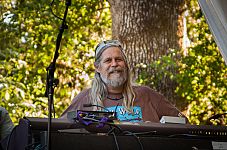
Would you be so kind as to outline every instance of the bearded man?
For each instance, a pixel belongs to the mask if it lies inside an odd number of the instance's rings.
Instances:
[[[148,87],[144,86],[137,86],[132,83],[131,77],[130,70],[125,53],[120,42],[116,40],[107,40],[109,41],[104,41],[99,44],[98,45],[95,50],[95,76],[93,80],[91,88],[84,90],[76,96],[73,100],[71,104],[62,114],[62,118],[66,118],[67,112],[72,111],[79,110],[83,110],[90,111],[88,110],[98,111],[103,109],[116,112],[118,121],[125,121],[136,122],[141,121],[148,122],[159,122],[162,116],[184,116],[178,109],[171,104],[160,94],[156,92]],[[91,104],[93,107],[83,107],[87,104]]]

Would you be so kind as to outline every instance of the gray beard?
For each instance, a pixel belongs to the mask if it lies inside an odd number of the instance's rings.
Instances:
[[[118,76],[117,78],[111,79],[106,78],[108,77],[102,76],[102,74],[100,74],[100,76],[102,80],[107,86],[111,86],[115,88],[122,86],[125,82],[126,80],[126,76],[125,71],[122,76]]]

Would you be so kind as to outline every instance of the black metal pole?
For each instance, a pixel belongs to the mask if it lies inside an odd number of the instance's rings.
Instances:
[[[54,79],[54,74],[56,67],[56,61],[59,55],[59,52],[58,52],[60,45],[62,37],[62,35],[64,31],[64,29],[67,29],[68,27],[66,24],[66,17],[68,12],[68,8],[71,4],[71,0],[67,0],[66,3],[66,8],[64,13],[64,17],[62,20],[62,25],[61,25],[59,33],[57,39],[56,44],[56,48],[53,61],[51,63],[46,69],[47,71],[47,82],[46,87],[47,85],[46,91],[46,95],[48,98],[48,123],[47,140],[47,149],[50,150],[51,150],[51,138],[52,120],[52,110],[54,105],[53,100],[54,88],[56,85],[56,79]]]

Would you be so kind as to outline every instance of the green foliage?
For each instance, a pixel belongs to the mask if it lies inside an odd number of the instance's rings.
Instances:
[[[207,121],[212,115],[222,113],[227,111],[227,94],[226,90],[227,84],[227,68],[221,55],[214,41],[211,33],[203,15],[198,5],[197,1],[188,1],[188,10],[189,14],[187,20],[188,18],[188,34],[191,41],[191,46],[188,50],[187,56],[183,57],[180,63],[179,77],[178,81],[180,86],[175,90],[181,97],[187,100],[189,104],[188,113],[189,118],[191,123],[196,124],[207,124]],[[212,123],[216,124],[220,124],[220,120],[218,121]]]
[[[14,123],[24,116],[43,117],[47,117],[48,101],[44,95],[46,86],[46,70],[53,58],[55,51],[56,41],[62,21],[56,18],[50,11],[50,1],[43,0],[37,1],[28,0],[26,1],[14,1],[2,0],[0,6],[0,92],[0,105],[6,108],[9,111]],[[227,84],[227,69],[214,41],[196,0],[187,1],[188,11],[188,35],[192,44],[187,50],[187,55],[185,56],[179,51],[174,51],[168,55],[163,57],[149,65],[142,65],[142,67],[150,67],[155,73],[147,75],[145,71],[141,73],[138,79],[139,83],[148,85],[158,90],[165,90],[169,87],[160,87],[159,83],[170,79],[174,86],[179,85],[176,89],[176,101],[188,106],[187,115],[191,123],[196,124],[206,124],[208,118],[215,114],[227,112],[227,94],[226,90]],[[56,66],[55,77],[59,79],[59,85],[55,88],[54,99],[56,115],[57,118],[70,103],[72,98],[85,87],[90,84],[90,79],[93,75],[94,70],[93,65],[94,47],[101,39],[110,37],[111,31],[111,22],[109,6],[106,1],[90,0],[74,0],[69,8],[67,19],[68,28],[63,34]],[[54,13],[62,19],[65,9],[65,5],[64,1],[56,1],[51,7]],[[214,121],[213,124],[224,124],[220,120]]]
[[[142,70],[138,77],[137,82],[138,83],[142,85],[146,85],[156,90],[156,91],[160,91],[162,93],[168,93],[169,91],[169,87],[165,84],[168,80],[168,83],[172,83],[170,84],[175,87],[177,83],[177,79],[175,73],[177,69],[178,71],[178,66],[175,60],[176,58],[177,51],[172,49],[168,55],[164,55],[157,60],[148,65],[142,64],[136,67],[144,68],[144,70]],[[176,103],[176,97],[172,98],[168,97],[168,95],[165,95],[166,98],[174,104]],[[149,68],[154,73],[150,74],[147,74],[146,68]]]
[[[46,69],[53,59],[56,47],[56,41],[62,21],[56,18],[51,12],[50,8],[52,8],[53,13],[62,19],[65,11],[65,5],[64,1],[57,1],[53,3],[52,7],[49,5],[51,1],[42,0],[38,1],[26,0],[28,1],[14,1],[2,0],[0,6],[0,15],[1,19],[0,32],[0,73],[0,88],[1,92],[0,97],[0,105],[6,108],[9,111],[14,123],[24,116],[43,117],[47,117],[48,113],[48,100],[44,95],[46,88]],[[110,37],[111,31],[111,23],[109,6],[106,1],[90,0],[83,1],[79,0],[73,1],[68,10],[68,14],[66,19],[68,27],[63,34],[59,51],[59,58],[57,59],[55,77],[59,79],[59,85],[55,88],[54,99],[56,117],[59,117],[60,115],[70,103],[72,98],[85,87],[90,84],[90,78],[93,77],[93,63],[94,47],[98,41],[103,38]]]
[[[187,50],[187,54],[185,55],[180,51],[176,51],[173,53],[174,55],[170,54],[166,56],[163,56],[158,60],[144,67],[148,67],[155,71],[153,74],[148,74],[144,72],[139,76],[138,81],[140,84],[144,84],[148,85],[152,87],[158,91],[162,91],[159,83],[166,80],[166,79],[171,80],[172,84],[177,84],[175,92],[176,92],[176,102],[177,106],[184,110],[186,105],[187,107],[185,113],[189,120],[193,124],[212,124],[216,125],[221,124],[226,124],[227,120],[226,118],[220,118],[216,120],[211,120],[211,122],[208,121],[209,118],[216,114],[222,114],[227,112],[227,93],[226,89],[227,85],[227,68],[209,29],[204,17],[196,0],[187,1],[187,10],[188,14],[187,18],[188,22],[187,24],[188,34],[191,44]],[[176,70],[176,75],[174,70]]]

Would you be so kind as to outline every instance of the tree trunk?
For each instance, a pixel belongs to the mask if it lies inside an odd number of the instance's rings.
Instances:
[[[182,24],[182,19],[181,14],[183,9],[184,0],[109,0],[111,8],[112,20],[112,38],[120,40],[122,42],[131,67],[136,79],[141,71],[142,66],[151,64],[151,63],[160,58],[160,57],[169,53],[171,49],[178,49],[181,47],[181,43],[182,31],[181,32]],[[164,79],[164,75],[160,85],[156,89],[160,92],[164,94],[167,98],[173,101],[174,97],[175,83],[171,83],[168,79]],[[146,70],[148,74],[154,75],[156,73],[149,67],[147,67]],[[175,72],[175,69],[170,71]]]

